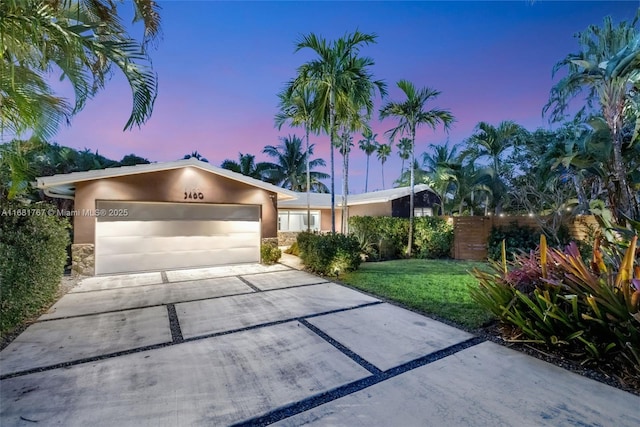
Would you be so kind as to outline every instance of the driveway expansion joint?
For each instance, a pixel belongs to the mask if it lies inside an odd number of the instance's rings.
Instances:
[[[481,337],[474,337],[467,340],[440,350],[390,369],[373,375],[344,385],[276,409],[260,416],[248,419],[232,425],[232,427],[245,427],[266,426],[330,402],[352,394],[409,371],[452,355],[486,341],[486,339]]]
[[[382,371],[374,365],[367,361],[356,353],[334,339],[317,327],[313,325],[304,319],[300,319],[299,322],[326,341],[341,352],[367,370],[371,373],[375,375],[382,373]]]
[[[256,292],[262,292],[264,291],[260,289],[241,276],[237,276],[237,278],[252,289]]]
[[[184,341],[180,325],[175,306],[174,304],[167,304],[167,309],[172,340],[173,343],[176,344]]]

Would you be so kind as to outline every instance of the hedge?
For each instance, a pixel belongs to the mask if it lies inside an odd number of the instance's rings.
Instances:
[[[46,203],[33,203],[28,205],[4,201],[0,205],[0,288],[0,334],[3,335],[27,319],[36,315],[53,302],[61,280],[67,260],[67,248],[70,242],[69,235],[69,224],[66,219],[44,214],[50,209],[55,207]]]
[[[340,234],[319,234],[305,232],[298,234],[297,243],[299,248],[301,260],[306,267],[313,272],[323,275],[337,275],[343,272],[352,271],[358,269],[361,262],[360,246],[357,240],[352,236],[347,236]]]

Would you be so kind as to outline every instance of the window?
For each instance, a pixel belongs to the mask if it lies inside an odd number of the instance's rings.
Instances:
[[[279,210],[278,215],[278,231],[307,231],[307,211],[297,211]],[[317,232],[320,228],[320,211],[310,211],[310,229]]]
[[[414,208],[414,217],[433,216],[433,209],[430,207],[421,207],[417,208]]]

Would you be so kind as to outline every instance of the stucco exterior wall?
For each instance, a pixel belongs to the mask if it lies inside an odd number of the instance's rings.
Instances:
[[[349,217],[360,216],[392,216],[392,205],[390,201],[388,202],[378,203],[374,203],[363,205],[357,205],[349,207]]]
[[[331,209],[322,209],[320,211],[321,219],[320,224],[321,222],[321,232],[331,232]],[[340,208],[335,208],[335,228],[338,233],[341,229],[341,222],[342,224],[341,218],[342,212]]]
[[[76,188],[75,204],[74,209],[78,211],[96,209],[96,200],[142,201],[165,202],[233,204],[261,205],[261,238],[277,238],[277,197],[275,193],[233,180],[193,167],[187,167],[178,169],[102,179],[79,183]],[[95,217],[87,216],[75,216],[74,221],[74,244],[94,244],[95,226]],[[203,193],[203,200],[185,198],[185,192]]]

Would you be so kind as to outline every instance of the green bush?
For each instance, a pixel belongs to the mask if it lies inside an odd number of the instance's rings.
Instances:
[[[421,258],[433,259],[444,258],[450,258],[452,250],[454,238],[454,232],[453,225],[447,222],[446,218],[438,217],[419,217],[414,219],[414,247],[417,256]]]
[[[294,256],[299,256],[300,250],[299,252],[299,247],[297,241],[296,242],[292,242],[294,243],[284,251],[287,254],[296,255]]]
[[[540,231],[528,226],[519,226],[515,221],[506,227],[492,227],[488,241],[488,255],[489,259],[496,260],[500,259],[501,255],[501,244],[505,239],[507,256],[509,260],[513,260],[515,254],[521,251],[528,252],[536,248],[541,235]]]
[[[300,251],[300,257],[305,266],[310,270],[316,273],[324,275],[337,275],[341,273],[358,269],[361,261],[360,243],[352,236],[347,236],[340,234],[316,234],[304,232],[299,234],[297,240]]]
[[[4,201],[0,206],[0,264],[0,293],[2,297],[0,304],[0,333],[4,334],[25,320],[34,316],[53,302],[62,277],[67,259],[67,247],[69,243],[69,224],[66,219],[44,215],[16,215],[17,212],[36,212],[45,213],[54,206],[46,203],[36,203],[28,205]]]
[[[405,218],[385,217],[356,217],[349,218],[350,231],[359,241],[363,252],[370,259],[378,260],[395,259],[404,257],[408,241],[409,220]],[[446,219],[439,217],[416,217],[414,221],[414,242],[413,247],[415,256],[423,258],[443,258],[450,257],[453,240],[453,226],[447,223]]]
[[[260,248],[261,258],[261,263],[267,265],[271,265],[276,263],[281,257],[282,253],[280,249],[275,244],[267,243],[263,243]]]
[[[571,243],[564,251],[546,248],[546,242],[538,249],[527,254],[516,254],[513,261],[505,264],[492,262],[492,272],[474,270],[473,274],[479,281],[479,286],[469,288],[474,300],[495,314],[502,322],[511,326],[511,334],[507,338],[564,350],[567,356],[578,358],[581,363],[601,363],[621,367],[621,373],[631,378],[640,378],[640,264],[636,252],[637,236],[632,238],[625,252],[614,246],[603,252],[596,243],[593,260],[586,264],[575,243]]]

